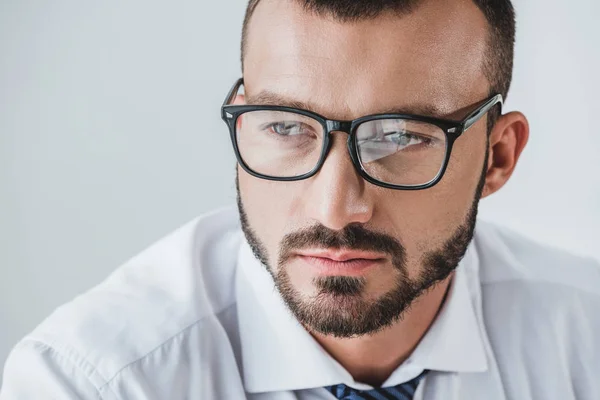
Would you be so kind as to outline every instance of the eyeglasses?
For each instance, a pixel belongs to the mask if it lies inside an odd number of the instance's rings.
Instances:
[[[500,94],[492,96],[462,121],[455,121],[408,114],[382,114],[365,116],[351,121],[330,120],[310,111],[288,107],[267,105],[230,105],[243,83],[243,79],[239,79],[229,92],[222,107],[222,118],[228,126],[237,160],[244,170],[255,177],[276,181],[295,181],[310,178],[318,172],[324,163],[332,144],[331,133],[335,131],[348,133],[347,147],[353,164],[360,175],[370,183],[387,188],[402,190],[416,190],[430,188],[441,180],[446,170],[454,142],[467,130],[493,107],[498,104],[502,106],[503,100]]]

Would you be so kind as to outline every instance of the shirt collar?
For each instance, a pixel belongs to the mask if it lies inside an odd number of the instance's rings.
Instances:
[[[370,389],[370,386],[355,382],[350,374],[320,346],[318,342],[305,330],[290,312],[275,287],[272,277],[254,256],[245,239],[239,251],[236,284],[243,375],[245,390],[251,393],[307,389],[342,383],[361,389]],[[457,269],[445,304],[432,325],[407,361],[394,371],[383,386],[395,385],[413,378],[425,369],[440,371],[465,372],[479,372],[487,370],[483,323],[475,315],[473,300],[480,301],[479,283],[469,279],[469,274],[478,268],[478,258],[472,244]]]
[[[437,317],[408,360],[418,365],[424,369],[451,372],[482,372],[488,369],[484,336],[483,323],[477,317],[475,310],[474,300],[480,299],[480,287],[477,277],[478,259],[474,245],[471,245],[455,272],[452,284],[446,302]]]

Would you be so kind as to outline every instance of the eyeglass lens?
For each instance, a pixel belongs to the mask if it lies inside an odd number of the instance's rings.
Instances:
[[[426,184],[434,180],[442,168],[446,155],[447,139],[443,130],[437,126],[429,123],[404,119],[387,119],[368,120],[362,123],[356,129],[356,146],[359,160],[364,171],[373,178],[384,183],[409,186]],[[236,138],[240,155],[248,167],[257,173],[271,177],[284,178],[292,178],[311,172],[318,164],[324,144],[325,136],[323,125],[318,121],[308,116],[291,112],[268,110],[254,110],[240,115],[236,122]]]

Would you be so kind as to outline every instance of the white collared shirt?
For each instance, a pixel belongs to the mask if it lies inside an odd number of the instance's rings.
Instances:
[[[165,238],[119,268],[101,284],[58,309],[13,349],[6,363],[0,400],[79,399],[126,399],[305,400],[334,399],[323,387],[342,383],[360,390],[372,388],[358,382],[312,338],[291,315],[275,288],[271,277],[253,256],[241,232],[236,209],[226,209],[196,219]],[[391,374],[383,386],[393,386],[410,380],[425,370],[431,370],[419,386],[414,400],[503,399],[600,400],[600,266],[594,261],[547,248],[489,224],[478,222],[474,240],[458,267],[445,305],[411,356]]]

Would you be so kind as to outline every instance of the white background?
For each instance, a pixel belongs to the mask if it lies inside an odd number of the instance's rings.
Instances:
[[[234,163],[228,133],[219,116],[220,104],[231,84],[239,77],[239,39],[245,0],[203,1],[179,0],[159,3],[146,1],[0,0],[0,366],[12,346],[56,307],[95,284],[132,255],[196,215],[234,201]],[[531,121],[532,137],[513,180],[499,193],[481,204],[483,217],[510,226],[539,240],[600,259],[600,101],[597,96],[600,89],[600,3],[596,0],[517,0],[518,33],[514,84],[506,109],[524,111]]]

